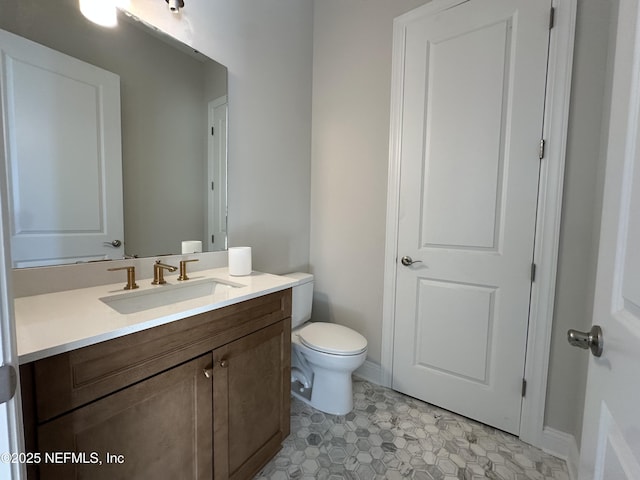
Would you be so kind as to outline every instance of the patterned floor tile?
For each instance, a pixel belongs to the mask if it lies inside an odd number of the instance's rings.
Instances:
[[[321,479],[326,480],[348,479],[353,480],[514,480],[527,479],[546,480],[569,479],[565,462],[526,444],[513,436],[406,396],[392,390],[360,380],[354,379],[354,410],[345,416],[338,416],[322,413],[296,399],[292,399],[291,435],[284,441],[282,450],[253,480]]]

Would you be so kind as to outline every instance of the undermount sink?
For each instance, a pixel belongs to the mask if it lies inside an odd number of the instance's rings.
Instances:
[[[151,309],[201,297],[214,295],[232,288],[237,288],[243,286],[214,279],[204,279],[202,280],[192,280],[187,283],[174,285],[164,285],[149,290],[129,292],[100,298],[101,301],[113,309],[122,314],[129,314]]]

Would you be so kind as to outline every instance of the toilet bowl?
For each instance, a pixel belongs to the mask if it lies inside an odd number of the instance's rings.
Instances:
[[[313,276],[309,274],[294,273],[285,275],[294,279],[298,282],[292,287],[292,327],[291,342],[292,346],[291,369],[292,394],[320,411],[337,415],[345,415],[353,409],[352,373],[365,362],[367,351],[367,340],[360,334],[349,328],[337,324],[321,322],[310,322],[313,293]]]

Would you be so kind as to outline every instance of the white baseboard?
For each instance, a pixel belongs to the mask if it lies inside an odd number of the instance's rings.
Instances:
[[[366,381],[373,383],[377,385],[382,385],[382,369],[380,365],[371,361],[366,360],[362,366],[357,369],[354,373],[355,376],[360,378]]]
[[[549,427],[544,427],[542,434],[542,449],[546,452],[551,454],[566,461],[569,472],[569,476],[571,480],[578,480],[579,451],[576,440],[573,435],[559,431]]]

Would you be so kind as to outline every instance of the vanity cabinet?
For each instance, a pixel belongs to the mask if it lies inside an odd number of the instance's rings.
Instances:
[[[250,479],[276,453],[289,432],[290,336],[291,293],[289,289],[20,366],[27,452],[40,452],[41,462],[28,466],[28,479],[150,479],[169,478],[192,479]]]

